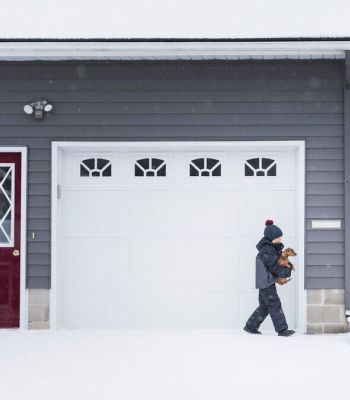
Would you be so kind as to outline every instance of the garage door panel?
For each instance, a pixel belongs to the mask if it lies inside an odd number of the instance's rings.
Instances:
[[[127,248],[122,244],[118,244],[114,238],[69,238],[64,239],[64,244],[65,251],[62,257],[62,278],[65,283],[72,283],[97,284],[107,282],[117,282],[120,278],[117,271],[124,271],[130,264],[130,253]]]
[[[115,215],[115,235],[122,236],[128,235],[143,236],[148,236],[157,235],[162,236],[171,234],[174,230],[174,224],[175,218],[174,214],[175,208],[174,202],[171,196],[168,196],[167,192],[146,192],[140,191],[133,192],[127,191],[119,194],[120,205]]]
[[[75,328],[100,328],[117,326],[121,325],[120,316],[116,311],[116,307],[120,308],[123,304],[114,287],[113,290],[103,290],[100,286],[98,291],[94,291],[87,286],[86,286],[80,290],[76,287],[72,287],[67,285],[63,292],[63,320],[64,326]]]
[[[118,285],[107,288],[96,286],[88,288],[76,286],[69,288],[64,296],[66,303],[64,318],[66,325],[78,327],[106,327],[107,323],[109,327],[128,328],[176,328],[180,326],[186,328],[222,328],[238,323],[234,320],[238,314],[238,304],[236,292],[231,286],[214,288],[203,285],[197,285],[188,289],[179,287],[175,285],[166,286],[158,285]]]
[[[199,236],[234,235],[236,228],[234,212],[227,212],[227,210],[235,210],[235,201],[231,193],[185,192],[166,192],[153,191],[151,192],[131,192],[123,193],[123,197],[119,202],[119,210],[116,210],[116,235],[124,236],[125,234],[139,236],[151,236],[155,235],[164,236]]]
[[[226,236],[236,236],[237,232],[236,217],[237,201],[233,192],[217,192],[211,193],[203,191],[189,191],[179,196],[176,202],[177,206],[176,230],[183,235],[196,237],[201,236],[205,237]]]
[[[240,284],[243,285],[248,282],[251,287],[255,287],[255,261],[257,252],[256,245],[257,239],[247,239],[245,240],[241,239],[237,239],[237,251],[235,255],[236,265],[238,270],[237,275],[239,279]]]
[[[132,239],[124,240],[124,246],[126,247],[129,254],[129,265],[125,268],[122,267],[118,268],[118,280],[127,284],[137,283],[140,284],[148,284],[155,283],[160,284],[169,281],[171,282],[172,260],[172,254],[173,252],[171,240],[167,239],[160,239],[155,242],[149,239],[145,238],[143,239]]]
[[[246,237],[256,238],[258,232],[262,237],[264,226],[261,224],[267,219],[273,219],[274,221],[278,221],[278,225],[282,227],[285,235],[294,236],[296,231],[296,225],[295,216],[292,211],[295,207],[295,192],[266,192],[260,191],[251,195],[243,193],[239,201],[239,225],[244,227],[243,235]]]
[[[184,196],[183,192],[139,192],[79,191],[68,191],[64,193],[65,199],[63,213],[66,217],[63,235],[68,236],[82,236],[86,237],[135,235],[136,236],[205,236],[237,236],[237,211],[235,194],[231,192],[227,193],[189,192]]]
[[[114,234],[115,226],[115,217],[114,210],[119,208],[118,203],[118,198],[115,192],[111,191],[64,191],[63,196],[64,198],[62,210],[62,214],[66,217],[63,226],[63,236],[81,236],[88,237],[111,236]]]
[[[137,240],[133,239],[103,238],[86,241],[86,238],[66,238],[64,255],[61,260],[64,271],[63,276],[67,282],[100,283],[139,283],[184,284],[188,285],[197,283],[204,284],[230,284],[237,283],[240,276],[238,263],[233,261],[237,252],[237,246],[228,239],[206,240],[191,239],[174,242],[173,238],[158,240],[156,244],[149,239]]]
[[[178,281],[188,285],[197,283],[204,284],[222,284],[222,285],[238,283],[238,278],[237,269],[233,262],[233,257],[236,251],[236,246],[232,240],[228,239],[209,239],[205,240],[193,239],[185,239],[187,240],[178,241],[177,245],[173,245],[172,271],[168,273],[171,281]]]

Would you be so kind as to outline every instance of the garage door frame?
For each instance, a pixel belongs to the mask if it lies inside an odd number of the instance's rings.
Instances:
[[[58,278],[58,265],[57,258],[59,246],[58,237],[58,213],[59,179],[60,165],[63,151],[68,150],[91,150],[92,148],[100,150],[105,149],[119,151],[126,151],[130,149],[144,150],[148,148],[159,149],[192,149],[205,148],[226,150],[237,147],[258,147],[262,149],[279,149],[279,148],[295,150],[297,161],[296,167],[297,185],[296,183],[297,201],[296,207],[297,213],[297,244],[299,264],[298,267],[300,270],[298,284],[297,314],[296,319],[298,332],[302,333],[306,333],[306,291],[304,286],[305,256],[304,258],[305,236],[305,140],[289,141],[228,141],[136,141],[92,142],[68,142],[52,141],[51,196],[51,280],[50,303],[50,329],[56,329],[61,328],[60,311],[60,300],[59,296],[60,290]]]

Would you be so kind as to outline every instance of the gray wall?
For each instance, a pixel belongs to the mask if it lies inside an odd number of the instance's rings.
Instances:
[[[47,288],[50,284],[50,141],[55,140],[215,140],[278,140],[306,139],[307,194],[306,201],[306,288],[344,288],[344,231],[310,231],[310,218],[344,218],[343,183],[343,85],[344,61],[238,61],[99,62],[0,62],[0,145],[25,145],[29,147],[28,250],[28,286],[32,288]],[[23,113],[23,105],[44,96],[54,104],[54,111],[38,122]],[[31,239],[31,231],[36,231],[36,240]]]

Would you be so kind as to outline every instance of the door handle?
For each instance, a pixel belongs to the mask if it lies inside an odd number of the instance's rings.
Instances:
[[[14,249],[16,250],[13,250],[13,255],[17,257],[17,255],[18,257],[20,253],[18,249]]]

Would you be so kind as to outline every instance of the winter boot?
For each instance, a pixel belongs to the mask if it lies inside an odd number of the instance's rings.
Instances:
[[[253,334],[262,334],[261,332],[257,330],[253,330],[249,328],[246,326],[245,325],[243,329],[247,332]]]
[[[284,329],[286,330],[278,331],[278,336],[284,336],[286,337],[291,335],[295,333],[295,332],[296,331],[292,330]]]

